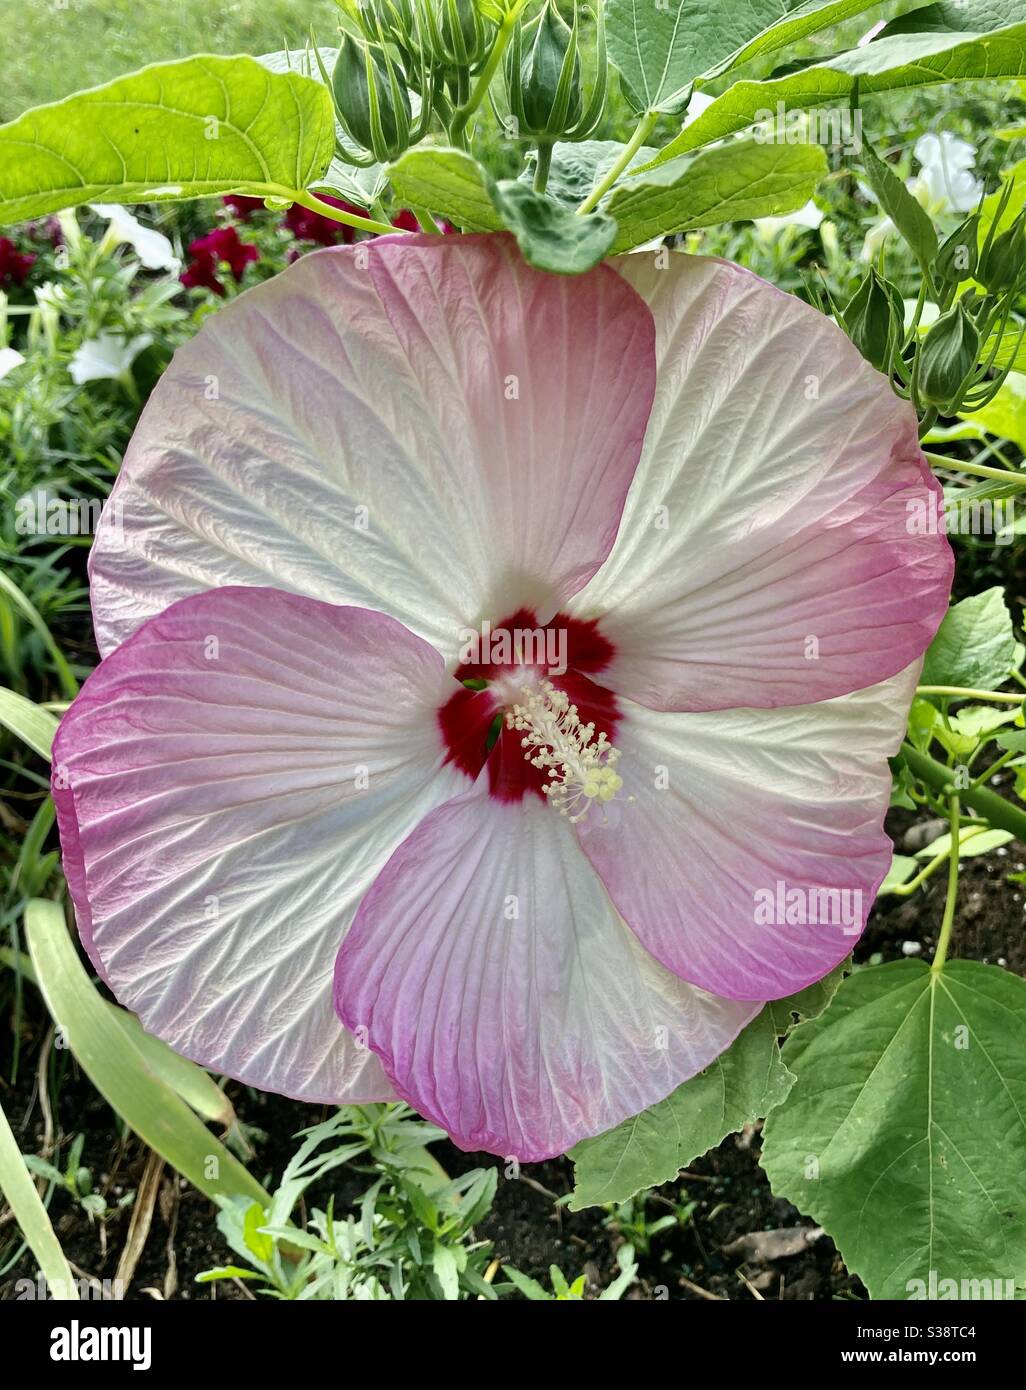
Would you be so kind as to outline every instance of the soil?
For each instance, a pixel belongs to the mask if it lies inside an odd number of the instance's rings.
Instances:
[[[691,1210],[644,1248],[603,1208],[574,1213],[556,1202],[572,1188],[571,1164],[565,1158],[525,1167],[520,1180],[500,1177],[494,1206],[476,1230],[479,1238],[493,1242],[494,1255],[548,1284],[548,1266],[556,1264],[570,1280],[584,1272],[593,1296],[618,1273],[614,1254],[625,1239],[634,1239],[640,1281],[626,1296],[632,1299],[798,1299],[865,1298],[864,1288],[846,1270],[830,1239],[811,1230],[814,1224],[772,1193],[759,1163],[760,1139],[757,1127],[726,1139],[673,1183],[652,1191],[645,1210],[649,1223],[675,1210]],[[235,1299],[252,1296],[241,1284],[196,1285],[195,1274],[233,1258],[215,1226],[210,1206],[202,1195],[165,1168],[148,1240],[126,1298]],[[1026,872],[1026,851],[1015,845],[964,862],[951,954],[996,964],[1026,976],[1026,933],[1016,929],[1026,909],[1026,887],[1007,876]],[[86,1136],[81,1159],[110,1205],[141,1182],[148,1151],[133,1137],[111,1132],[111,1112],[68,1054],[47,1048],[49,1068],[59,1072],[52,1126],[66,1149],[72,1135]],[[935,943],[944,901],[943,875],[937,875],[911,901],[885,897],[874,909],[855,958],[862,961],[899,959],[918,943],[927,959]],[[40,1002],[27,990],[17,1082],[0,1079],[0,1098],[24,1152],[40,1152],[47,1139],[38,1090],[37,1064],[50,1025]],[[295,1132],[323,1118],[327,1111],[232,1085],[229,1093],[243,1122],[263,1132],[253,1170],[273,1183],[293,1152]],[[73,1266],[99,1279],[113,1279],[125,1240],[131,1208],[93,1224],[72,1197],[56,1192],[50,1205],[56,1231]],[[733,1244],[751,1233],[799,1226],[810,1227],[811,1241],[795,1254],[757,1261]],[[445,1143],[433,1150],[451,1174],[501,1162],[487,1154],[466,1154]],[[899,850],[913,849],[921,829],[910,813],[894,811],[887,824]],[[16,1280],[35,1277],[31,1256],[24,1255],[0,1276],[0,1300],[17,1297]],[[335,1181],[337,1210],[359,1199],[364,1178],[344,1171]],[[0,1259],[8,1260],[16,1247],[10,1220],[0,1226]],[[11,1076],[10,1035],[0,1045],[0,1078]]]

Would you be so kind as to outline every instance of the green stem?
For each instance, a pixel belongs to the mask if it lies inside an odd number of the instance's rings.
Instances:
[[[576,210],[579,215],[585,215],[593,210],[629,165],[656,125],[660,113],[650,110],[641,119],[630,140],[605,176]]]
[[[949,848],[936,856],[911,880],[904,884],[899,885],[889,891],[892,895],[905,897],[909,896],[943,866],[951,856],[952,850]],[[974,836],[983,832],[990,827],[984,825],[974,826],[966,829],[965,833],[961,834],[961,843],[967,841]]]
[[[544,193],[547,185],[551,163],[552,145],[549,141],[539,141],[537,148],[537,159],[533,184],[534,191],[539,194]]]
[[[963,687],[939,685],[919,685],[916,689],[916,695],[935,695],[961,699],[978,699],[1015,704],[1021,703],[1024,697],[1014,692],[999,692]]]
[[[332,220],[348,225],[356,229],[376,234],[393,234],[400,230],[389,224],[348,212],[320,200],[314,195],[307,192],[283,192],[281,196],[289,198],[295,203]]]
[[[993,827],[1005,829],[1026,845],[1026,813],[988,788],[972,786],[959,792],[961,802],[986,819]],[[947,796],[952,794],[953,770],[916,749],[907,742],[902,744],[899,754],[892,764],[903,762],[918,780]]]
[[[484,100],[506,49],[511,39],[518,19],[526,4],[526,0],[518,0],[502,21],[495,43],[465,103],[455,111],[449,130],[450,141],[456,146],[461,140],[468,121]]]
[[[949,817],[951,844],[947,890],[940,932],[936,950],[930,969],[938,973],[943,970],[952,931],[957,895],[959,872],[959,819],[960,805],[958,793],[951,795],[949,806]]]
[[[972,781],[971,787],[981,786],[985,784],[1016,755],[1016,750],[1010,749],[997,758],[986,770]]]
[[[1007,482],[1026,488],[1026,471],[1019,472],[991,467],[942,456],[925,450],[924,455],[932,467],[958,471],[976,476]]]

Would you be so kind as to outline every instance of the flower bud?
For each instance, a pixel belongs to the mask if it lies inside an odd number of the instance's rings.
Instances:
[[[369,46],[344,35],[330,79],[335,105],[343,125],[354,140],[383,162],[397,158],[409,145],[411,112],[409,96],[390,59]]]
[[[575,50],[565,75],[563,70],[571,39],[571,31],[551,3],[546,3],[538,22],[532,46],[521,60],[520,77],[525,129],[528,133],[558,137],[580,118],[582,109],[580,57]]]
[[[878,370],[886,372],[889,366],[892,344],[903,323],[904,310],[899,296],[878,274],[875,269],[871,269],[841,314],[844,326],[850,338],[865,358]]]
[[[1022,275],[1026,258],[1026,239],[1023,232],[1026,209],[1025,207],[1005,231],[989,240],[981,257],[977,277],[992,293],[999,294],[1013,287]]]
[[[957,409],[964,386],[977,363],[980,346],[980,333],[970,314],[960,300],[933,324],[919,349],[917,388],[921,400],[932,406]]]
[[[934,267],[938,278],[950,284],[957,284],[974,276],[978,265],[979,215],[974,213],[949,235],[940,247],[934,262]]]

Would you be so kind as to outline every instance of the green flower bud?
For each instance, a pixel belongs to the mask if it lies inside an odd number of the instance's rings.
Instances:
[[[391,62],[378,51],[347,36],[343,36],[331,78],[331,84],[335,105],[343,125],[354,140],[383,162],[395,159],[407,148],[410,136],[411,109],[408,92]]]
[[[903,323],[904,309],[899,295],[878,274],[875,269],[871,269],[854,294],[842,313],[843,324],[850,338],[865,358],[878,370],[886,372],[889,366],[892,344]]]
[[[940,247],[934,262],[935,271],[940,279],[951,284],[957,284],[974,276],[978,265],[979,215],[974,213],[949,235]]]
[[[547,3],[538,21],[532,46],[520,62],[520,79],[524,119],[524,133],[559,138],[579,120],[582,112],[581,67],[579,55],[575,51],[571,64],[564,77],[563,70],[571,39],[571,31],[551,3]]]
[[[1013,287],[1021,278],[1026,258],[1026,240],[1023,233],[1026,211],[1025,207],[1008,229],[993,238],[985,248],[981,258],[977,277],[992,293],[999,294]]]
[[[977,363],[980,346],[980,333],[970,314],[960,300],[933,324],[919,350],[918,373],[918,393],[922,401],[940,408],[957,409],[964,384]]]

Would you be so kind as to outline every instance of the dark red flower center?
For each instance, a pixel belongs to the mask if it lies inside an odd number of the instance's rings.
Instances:
[[[544,770],[532,765],[522,744],[523,733],[508,726],[507,713],[529,693],[543,689],[547,683],[567,696],[577,710],[581,724],[594,724],[595,739],[604,734],[611,743],[621,714],[614,693],[591,678],[608,667],[616,652],[594,620],[587,622],[558,613],[547,625],[540,626],[533,611],[523,608],[496,625],[484,625],[453,675],[462,685],[438,711],[439,724],[447,749],[447,759],[475,780],[487,763],[490,793],[503,801],[518,801],[530,790],[543,797],[542,787],[552,779]]]

